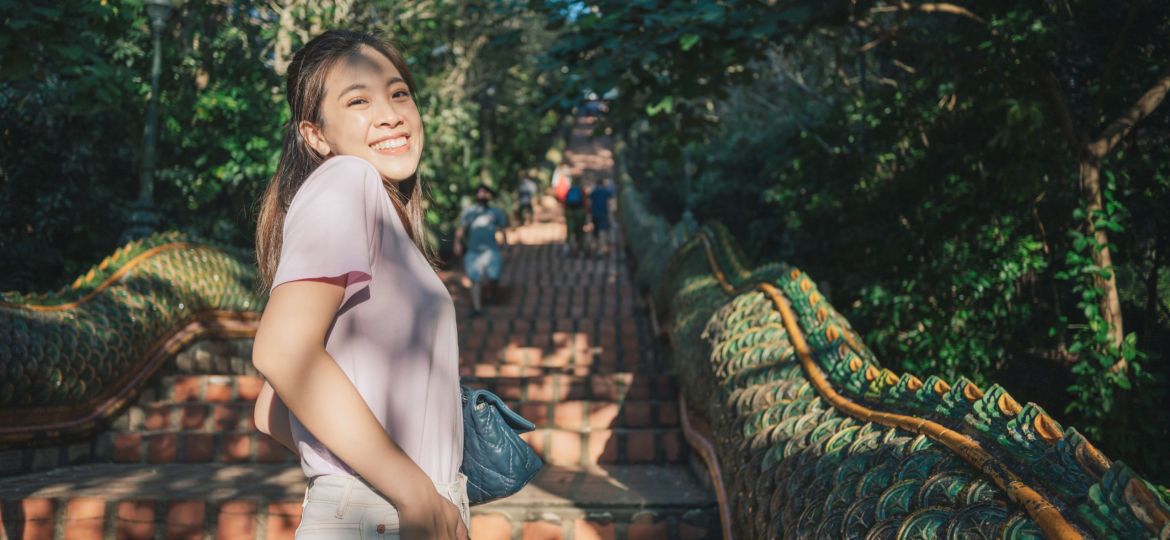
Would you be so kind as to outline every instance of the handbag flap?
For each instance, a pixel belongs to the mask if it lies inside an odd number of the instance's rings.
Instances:
[[[466,404],[469,400],[477,410],[484,406],[491,406],[495,407],[506,424],[517,433],[524,433],[532,431],[536,428],[534,424],[508,408],[502,399],[490,391],[483,389],[471,389],[463,387],[463,399]]]

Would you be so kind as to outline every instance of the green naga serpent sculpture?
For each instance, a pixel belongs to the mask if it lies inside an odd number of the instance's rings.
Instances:
[[[175,232],[157,234],[122,247],[68,287],[54,293],[31,295],[7,292],[0,296],[0,447],[48,444],[91,436],[121,412],[150,377],[190,341],[201,336],[250,337],[265,299],[256,292],[257,272],[250,256],[240,251],[197,242]]]
[[[684,420],[707,435],[694,445],[709,465],[722,508],[726,536],[745,538],[1170,538],[1170,507],[1154,488],[1121,462],[1110,461],[1073,428],[1064,429],[1036,404],[1020,405],[997,384],[982,390],[966,378],[950,383],[936,377],[920,378],[883,369],[847,323],[820,295],[811,279],[797,269],[776,262],[751,269],[727,231],[717,223],[702,227],[684,222],[673,227],[647,210],[635,189],[623,178],[621,218],[632,253],[638,254],[637,279],[651,291],[656,325],[669,334],[674,366],[683,384]]]

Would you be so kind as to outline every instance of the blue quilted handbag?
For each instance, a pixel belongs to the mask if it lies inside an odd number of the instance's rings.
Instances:
[[[530,481],[544,464],[533,450],[518,434],[535,430],[535,425],[509,409],[501,398],[486,390],[469,388],[461,386],[464,427],[464,453],[461,471],[467,478],[467,491],[470,504],[477,505],[514,494]]]

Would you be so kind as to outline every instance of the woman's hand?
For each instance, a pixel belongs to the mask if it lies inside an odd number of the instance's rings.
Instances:
[[[443,497],[432,488],[424,500],[413,501],[399,509],[400,525],[400,535],[405,540],[416,539],[469,540],[469,533],[460,515],[459,509],[449,500]]]

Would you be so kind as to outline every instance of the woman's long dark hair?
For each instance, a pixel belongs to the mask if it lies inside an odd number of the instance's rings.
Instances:
[[[339,61],[358,53],[363,44],[381,53],[396,67],[407,84],[413,99],[416,89],[414,79],[401,53],[390,44],[370,34],[343,30],[330,30],[314,38],[294,55],[286,74],[286,97],[292,114],[284,129],[281,154],[276,171],[261,199],[256,234],[256,254],[261,276],[261,287],[266,293],[275,274],[281,252],[283,222],[292,199],[306,179],[326,159],[309,147],[301,135],[299,126],[302,121],[308,121],[318,126],[323,126],[321,107],[325,94],[326,76]],[[423,212],[424,194],[417,174],[399,183],[382,181],[411,239],[433,265],[435,258],[432,250],[425,240],[425,224]]]

